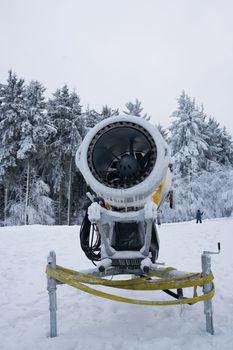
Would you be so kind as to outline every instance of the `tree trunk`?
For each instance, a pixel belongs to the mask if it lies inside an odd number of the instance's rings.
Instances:
[[[6,221],[8,217],[8,212],[9,192],[11,181],[11,169],[8,169],[5,174],[5,179],[3,187],[4,191],[4,226],[6,226]]]
[[[72,181],[72,169],[73,157],[71,157],[70,162],[69,169],[68,192],[68,203],[67,220],[67,225],[70,225],[71,209],[71,197]]]
[[[27,225],[28,225],[28,215],[29,197],[30,192],[31,176],[31,164],[32,158],[31,153],[28,157],[27,162],[27,179],[26,190],[25,207],[25,215],[24,224]]]
[[[62,219],[63,203],[63,180],[60,185],[59,196],[59,207],[58,212],[59,210],[58,215],[58,224],[61,225],[62,225],[63,221]]]
[[[6,226],[6,222],[8,214],[8,204],[9,188],[9,184],[7,180],[6,183],[4,190],[4,226]]]
[[[5,189],[3,184],[0,184],[0,226],[3,225],[4,225],[4,212],[5,204],[4,200],[5,196]]]
[[[59,208],[58,199],[58,195],[57,193],[53,193],[53,200],[54,206],[55,220],[55,224],[58,225],[59,223]]]

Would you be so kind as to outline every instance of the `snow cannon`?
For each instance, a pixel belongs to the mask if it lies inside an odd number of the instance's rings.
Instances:
[[[152,124],[145,120],[134,116],[121,116],[108,118],[99,123],[88,132],[76,154],[76,163],[78,168],[84,176],[86,182],[97,195],[102,198],[110,205],[118,208],[131,207],[143,207],[155,190],[161,183],[165,176],[167,177],[167,184],[170,190],[170,173],[168,169],[168,165],[170,160],[170,152],[167,144],[157,129]]]
[[[85,137],[76,154],[76,164],[92,191],[89,195],[91,201],[84,218],[80,233],[81,245],[88,258],[93,261],[98,261],[99,270],[104,272],[107,268],[124,269],[129,270],[139,266],[145,272],[149,271],[150,264],[157,259],[159,250],[159,241],[156,226],[158,219],[158,209],[171,192],[171,175],[169,167],[170,157],[170,151],[168,145],[156,127],[149,122],[139,117],[122,115],[105,119],[92,128]]]
[[[210,254],[220,254],[220,244],[218,244],[218,252],[204,251],[201,257],[202,273],[180,271],[172,267],[166,266],[158,261],[159,247],[159,240],[157,228],[159,224],[159,208],[169,195],[171,187],[171,176],[169,168],[170,152],[167,144],[158,130],[147,121],[135,116],[118,116],[105,119],[88,132],[76,154],[76,163],[90,188],[90,192],[87,193],[89,200],[80,230],[80,237],[81,247],[87,256],[97,267],[79,272],[56,265],[56,255],[54,251],[50,252],[46,269],[48,285],[50,318],[50,336],[54,338],[57,334],[56,312],[57,308],[56,288],[58,284],[66,284],[93,295],[114,301],[122,302],[137,305],[158,306],[187,304],[191,305],[204,300],[204,311],[206,318],[206,329],[208,333],[214,334],[213,322],[212,301],[215,292],[213,281],[214,277],[211,271],[211,259]],[[162,291],[176,300],[151,300],[145,299],[146,291]],[[143,298],[138,299],[138,291],[143,291]],[[109,292],[109,288],[113,290],[119,289],[116,294]],[[95,289],[93,285],[102,286]],[[122,296],[120,290],[125,291]],[[127,290],[128,297],[124,296]]]

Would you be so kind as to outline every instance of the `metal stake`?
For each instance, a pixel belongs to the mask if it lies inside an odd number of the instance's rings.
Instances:
[[[49,296],[49,300],[50,320],[50,337],[56,337],[57,335],[57,319],[56,315],[57,307],[57,300],[56,291],[57,287],[56,286],[57,284],[55,279],[50,276],[47,275],[47,288]],[[47,261],[48,265],[52,268],[56,268],[56,255],[54,251],[51,251],[48,256]]]
[[[204,301],[204,313],[206,316],[206,331],[211,334],[213,335],[214,334],[213,317],[212,300],[210,299]],[[205,277],[209,275],[211,271],[211,256],[208,254],[207,254],[204,252],[201,257],[202,265],[202,273],[203,277]],[[208,283],[203,286],[203,293],[206,294],[212,290],[212,283]]]

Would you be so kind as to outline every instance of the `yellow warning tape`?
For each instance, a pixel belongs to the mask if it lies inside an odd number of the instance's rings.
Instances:
[[[145,276],[136,278],[128,280],[109,280],[92,276],[72,270],[57,266],[55,270],[47,266],[47,271],[51,271],[55,279],[59,279],[59,275],[65,275],[66,278],[71,279],[78,282],[90,284],[96,284],[116,288],[138,290],[155,290],[172,289],[176,289],[203,285],[212,282],[214,278],[212,273],[206,277],[202,277],[200,273],[192,273],[184,274],[180,276],[169,276],[169,278],[161,278],[158,280],[154,280],[150,278],[157,277],[162,274],[169,272],[176,269],[169,267],[159,271],[155,271]],[[51,272],[46,272],[49,274]]]
[[[214,278],[211,272],[206,278],[202,277],[200,273],[191,273],[180,276],[170,276],[167,278],[162,278],[159,280],[148,279],[166,273],[175,269],[173,268],[167,268],[163,270],[153,272],[146,276],[129,280],[113,281],[88,275],[58,266],[54,269],[47,265],[46,274],[63,283],[64,283],[93,295],[116,301],[134,304],[159,306],[166,305],[191,304],[210,299],[214,296],[214,286],[212,282]],[[152,301],[132,299],[126,298],[96,290],[87,286],[82,283],[92,284],[96,284],[116,288],[134,290],[153,290],[176,289],[190,287],[194,287],[194,294],[193,298],[182,298],[178,300],[164,301]],[[198,296],[196,292],[197,286],[202,286],[208,283],[212,283],[212,289],[209,293]]]

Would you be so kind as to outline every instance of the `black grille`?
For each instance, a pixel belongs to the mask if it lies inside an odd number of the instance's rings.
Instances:
[[[92,173],[96,179],[108,187],[122,189],[129,188],[138,184],[147,178],[153,169],[156,162],[157,154],[157,149],[154,140],[148,131],[138,124],[125,121],[110,124],[98,131],[90,143],[87,154],[88,165]]]
[[[143,259],[138,258],[136,259],[113,259],[112,262],[112,266],[117,267],[124,268],[139,269],[141,264],[141,262]]]

